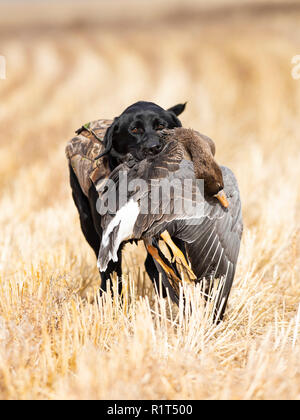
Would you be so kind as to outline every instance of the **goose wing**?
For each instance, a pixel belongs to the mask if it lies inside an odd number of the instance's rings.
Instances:
[[[178,141],[170,141],[161,154],[138,162],[131,160],[122,164],[112,172],[107,183],[99,193],[100,202],[104,203],[112,196],[116,201],[115,211],[109,211],[104,214],[101,220],[103,232],[103,237],[99,253],[98,264],[100,270],[105,270],[109,260],[117,258],[117,251],[122,241],[130,239],[138,239],[155,236],[169,223],[177,218],[179,214],[174,214],[173,208],[178,208],[183,199],[181,182],[185,179],[195,179],[193,163],[184,158],[184,148]],[[166,192],[162,191],[159,184],[158,188],[154,188],[162,179],[168,188],[171,182],[174,187]],[[124,180],[126,188],[124,192]]]
[[[177,237],[185,242],[193,270],[198,279],[212,276],[216,278],[226,275],[226,290],[230,288],[234,275],[239,250],[242,231],[241,203],[237,182],[231,170],[225,167],[221,167],[225,185],[224,189],[230,205],[226,210],[215,198],[206,198],[200,213],[196,218],[185,212],[186,205],[179,214],[173,210],[177,204],[181,205],[183,200],[181,184],[170,191],[169,199],[162,200],[162,195],[154,195],[149,193],[149,182],[163,179],[169,182],[176,180],[183,181],[187,179],[195,180],[193,162],[184,159],[184,150],[178,142],[170,142],[167,146],[164,153],[159,158],[148,159],[133,165],[123,164],[111,175],[115,183],[116,193],[118,197],[120,186],[118,175],[122,172],[127,174],[128,182],[138,179],[146,182],[143,186],[139,185],[127,193],[127,203],[123,206],[118,206],[115,214],[107,213],[102,219],[104,235],[100,249],[98,262],[99,268],[103,270],[110,259],[116,258],[117,251],[122,241],[130,239],[153,238],[167,229],[172,237]],[[193,203],[195,190],[195,183],[190,185],[191,189],[187,195]],[[141,204],[143,200],[148,206],[144,212]]]
[[[223,286],[219,295],[216,307],[219,312],[220,319],[222,318],[230,291],[235,273],[243,228],[241,205],[240,195],[236,179],[231,170],[225,167],[221,167],[224,181],[224,189],[230,206],[226,210],[211,199],[207,199],[205,203],[205,216],[200,220],[198,225],[188,225],[183,221],[179,221],[170,226],[170,233],[185,241],[188,255],[194,272],[199,280],[205,278],[208,280],[208,288],[212,284],[212,280],[218,278],[224,277]]]

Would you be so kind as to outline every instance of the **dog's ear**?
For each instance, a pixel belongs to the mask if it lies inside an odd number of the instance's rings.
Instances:
[[[185,109],[187,102],[183,104],[178,104],[168,109],[169,112],[173,112],[176,116],[180,115]]]
[[[119,119],[120,118],[116,117],[111,125],[106,131],[103,141],[104,145],[105,145],[105,149],[101,154],[96,157],[96,159],[98,159],[106,155],[110,152],[112,148],[113,138],[114,133],[115,133],[119,126],[118,123]]]

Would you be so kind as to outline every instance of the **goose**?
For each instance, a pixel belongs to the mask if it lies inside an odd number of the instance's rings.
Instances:
[[[236,269],[243,228],[240,193],[235,175],[228,167],[218,165],[215,159],[215,144],[211,139],[192,129],[176,128],[171,130],[164,130],[160,133],[164,145],[163,150],[155,156],[149,156],[139,161],[130,155],[109,176],[110,183],[99,193],[103,201],[113,192],[119,194],[121,190],[120,174],[126,174],[127,182],[142,180],[143,188],[139,187],[126,192],[126,202],[117,200],[116,212],[108,212],[101,218],[103,233],[98,258],[98,269],[103,272],[111,260],[116,261],[118,257],[118,249],[125,240],[143,240],[147,251],[153,258],[156,265],[162,274],[163,284],[169,289],[171,299],[178,303],[179,295],[179,285],[183,280],[177,268],[164,255],[159,244],[161,239],[165,242],[173,255],[174,259],[188,274],[188,281],[197,283],[205,280],[207,294],[215,279],[225,279],[217,300],[216,309],[220,321],[223,318]],[[180,212],[170,211],[180,202],[186,203],[186,192],[179,188],[171,189],[170,200],[164,200],[161,194],[155,198],[151,188],[155,182],[163,180],[185,182],[190,179],[194,182],[189,186],[190,201],[199,205],[192,214],[184,206],[180,206]],[[196,190],[196,180],[204,180],[204,191],[200,200]],[[186,248],[182,251],[174,243],[175,238],[184,242]],[[142,211],[145,203],[151,204],[154,211]]]

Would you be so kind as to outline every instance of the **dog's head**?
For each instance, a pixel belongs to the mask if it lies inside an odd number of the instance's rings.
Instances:
[[[180,121],[177,117],[184,111],[186,104],[179,104],[167,110],[165,110],[159,106],[153,103],[140,101],[127,108],[119,117],[115,118],[113,123],[107,130],[104,138],[105,148],[104,154],[109,154],[115,162],[114,166],[125,156],[129,153],[133,155],[136,159],[141,160],[147,156],[159,153],[162,149],[163,145],[159,132],[166,128],[170,129],[182,126]]]

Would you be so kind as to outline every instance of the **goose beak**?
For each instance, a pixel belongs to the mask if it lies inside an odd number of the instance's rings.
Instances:
[[[229,203],[228,201],[225,193],[224,190],[222,190],[218,192],[215,196],[220,202],[224,208],[228,208],[229,207]]]

